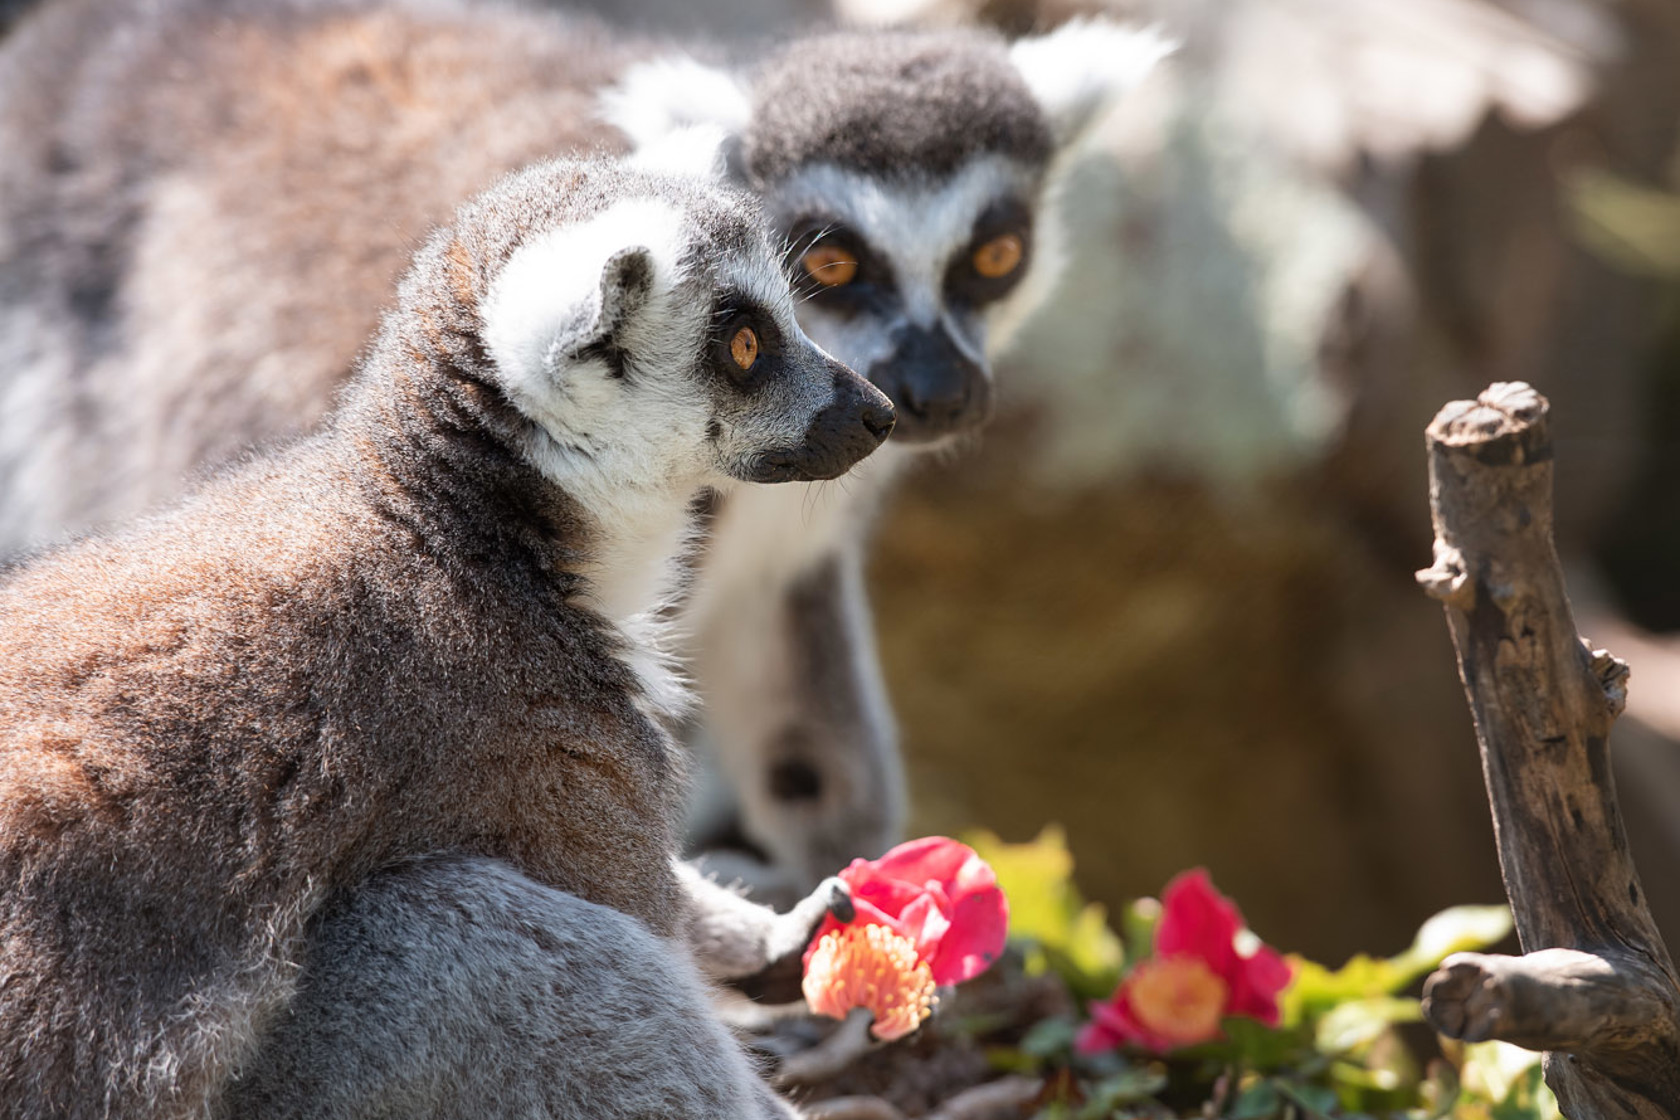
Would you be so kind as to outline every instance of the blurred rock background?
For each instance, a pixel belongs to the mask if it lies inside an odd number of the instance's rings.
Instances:
[[[1441,612],[1411,582],[1430,550],[1421,429],[1441,404],[1499,379],[1528,379],[1552,398],[1558,439],[1559,535],[1588,632],[1633,662],[1632,700],[1615,742],[1619,781],[1648,897],[1680,949],[1680,655],[1666,634],[1680,622],[1680,2],[1661,0],[596,0],[588,5],[627,25],[745,43],[818,21],[992,24],[1015,33],[1098,12],[1162,23],[1185,47],[1154,81],[1105,119],[1062,175],[1058,221],[1041,232],[1041,247],[1068,252],[1071,265],[1055,286],[1029,293],[999,362],[1000,411],[982,440],[918,471],[880,524],[873,574],[878,627],[912,774],[916,833],[988,827],[1019,841],[1053,820],[1066,825],[1086,893],[1113,905],[1204,864],[1270,942],[1335,962],[1355,950],[1397,950],[1426,915],[1449,904],[1502,898],[1472,731]],[[0,0],[0,30],[31,1]]]

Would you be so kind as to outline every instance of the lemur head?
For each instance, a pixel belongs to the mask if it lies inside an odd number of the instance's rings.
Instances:
[[[788,282],[752,198],[706,175],[675,175],[623,164],[556,161],[517,172],[461,210],[454,228],[427,250],[454,290],[450,306],[467,310],[483,354],[476,362],[523,421],[514,427],[526,454],[543,472],[577,490],[609,494],[639,487],[710,485],[730,478],[754,482],[825,479],[841,475],[886,438],[895,418],[881,392],[813,345],[794,318]]]
[[[884,389],[898,410],[898,439],[926,443],[983,424],[992,403],[986,332],[988,314],[1018,289],[1041,245],[1034,232],[1046,171],[1107,100],[1132,86],[1171,48],[1157,35],[1100,23],[1079,23],[1011,45],[978,31],[840,33],[794,42],[741,80],[687,59],[663,59],[633,67],[603,101],[606,115],[638,144],[653,142],[673,128],[708,119],[731,132],[730,172],[759,195],[774,229],[790,244],[793,279],[810,297],[798,310],[811,337]]]

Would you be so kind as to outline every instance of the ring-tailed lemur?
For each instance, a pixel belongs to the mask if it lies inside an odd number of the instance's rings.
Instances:
[[[729,130],[735,176],[760,195],[809,298],[797,312],[813,339],[887,390],[901,413],[894,441],[843,485],[733,496],[713,513],[711,544],[685,615],[704,712],[701,731],[728,780],[722,811],[699,829],[757,855],[716,863],[728,874],[800,892],[853,856],[874,854],[900,837],[904,783],[863,592],[862,559],[872,511],[899,466],[920,449],[983,422],[991,395],[985,321],[1029,271],[1036,287],[1052,232],[1038,216],[1047,165],[1107,96],[1134,83],[1163,52],[1156,36],[1087,24],[1010,45],[979,32],[842,34],[798,40],[730,69],[549,13],[438,0],[146,0],[53,0],[0,46],[0,551],[140,511],[174,494],[195,471],[312,425],[327,407],[413,239],[496,173],[562,148],[648,144],[687,122],[714,121]]]
[[[513,175],[467,205],[419,251],[391,311],[322,432],[216,478],[176,507],[114,536],[89,538],[21,564],[0,588],[0,1117],[15,1118],[361,1115],[554,1115],[783,1116],[710,1012],[681,940],[712,974],[740,973],[803,947],[826,899],[812,900],[796,929],[676,865],[682,767],[664,725],[684,704],[659,632],[702,488],[837,477],[882,443],[894,422],[886,397],[810,343],[797,324],[781,262],[749,197],[713,181],[603,163],[549,162]]]

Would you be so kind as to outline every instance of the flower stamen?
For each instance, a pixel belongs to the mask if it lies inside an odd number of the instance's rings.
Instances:
[[[929,963],[919,959],[913,942],[882,925],[851,925],[823,934],[807,962],[802,990],[813,1013],[841,1019],[854,1007],[868,1008],[874,1017],[870,1033],[884,1041],[906,1036],[930,1016],[936,997]]]

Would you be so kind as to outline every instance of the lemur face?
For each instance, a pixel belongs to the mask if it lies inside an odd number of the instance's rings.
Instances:
[[[883,178],[827,163],[802,168],[766,196],[776,223],[793,246],[794,281],[808,297],[798,310],[801,323],[819,343],[866,374],[894,402],[905,442],[929,442],[978,427],[990,414],[993,381],[986,355],[986,315],[1017,286],[1031,258],[1033,206],[1041,168],[1027,162],[989,154],[972,158],[950,176]]]
[[[1045,172],[1106,101],[1135,84],[1171,47],[1156,35],[1103,23],[1074,23],[1043,37],[1013,43],[976,32],[838,34],[797,41],[757,68],[746,82],[686,59],[667,59],[634,67],[604,100],[605,114],[638,144],[652,143],[674,127],[705,120],[733,134],[732,173],[760,196],[775,231],[790,247],[790,277],[803,296],[798,317],[812,338],[889,394],[898,412],[897,440],[927,443],[977,427],[991,411],[992,381],[986,354],[988,317],[1021,287],[1045,239],[1035,236]]]
[[[593,214],[529,238],[514,248],[489,290],[483,313],[485,343],[512,402],[533,424],[531,455],[541,468],[573,485],[597,475],[696,485],[729,478],[760,483],[834,478],[848,470],[883,441],[894,426],[893,409],[884,394],[813,345],[794,317],[789,286],[755,205],[744,194],[698,177],[677,178],[631,171],[614,177],[611,200]]]

